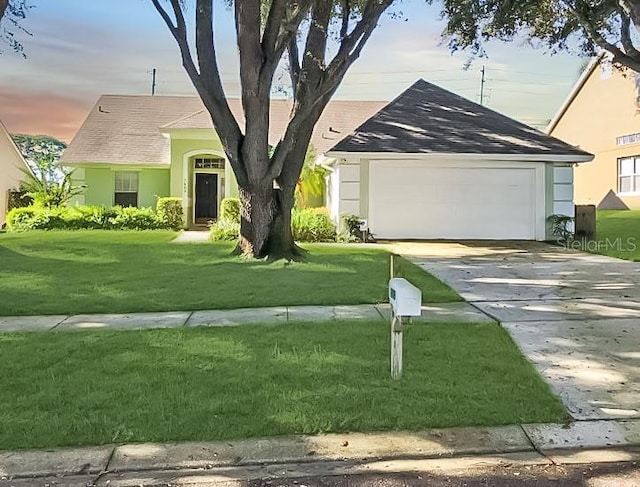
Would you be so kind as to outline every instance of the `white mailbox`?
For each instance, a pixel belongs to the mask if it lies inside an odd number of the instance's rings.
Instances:
[[[392,278],[389,282],[389,298],[391,306],[395,315],[408,317],[421,315],[421,291],[416,287],[403,278]]]

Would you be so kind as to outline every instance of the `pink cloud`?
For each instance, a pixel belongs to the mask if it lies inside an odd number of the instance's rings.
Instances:
[[[94,100],[79,98],[52,93],[21,90],[14,88],[0,86],[0,117],[11,133],[42,134],[50,135],[67,142],[71,140],[80,126],[90,109]]]

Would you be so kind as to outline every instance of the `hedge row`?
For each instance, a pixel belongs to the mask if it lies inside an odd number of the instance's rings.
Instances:
[[[113,230],[139,230],[170,229],[177,230],[182,227],[183,214],[180,198],[159,198],[156,212],[151,208],[122,207],[118,206],[107,208],[96,206],[83,206],[48,208],[33,206],[15,208],[7,214],[7,227],[9,231],[21,232],[33,230],[73,230],[90,229]]]

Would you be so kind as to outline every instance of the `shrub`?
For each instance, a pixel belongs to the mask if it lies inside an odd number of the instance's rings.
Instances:
[[[364,237],[366,242],[375,242],[374,235],[367,229],[363,232],[360,228],[363,220],[358,215],[343,215],[341,219],[341,231],[337,239],[342,242],[362,242]]]
[[[334,224],[325,208],[315,208],[313,209],[306,209],[302,210],[294,209],[292,213],[292,227],[294,239],[298,241],[311,242],[322,242],[335,241],[336,237],[336,229]]]
[[[37,209],[32,206],[27,207],[22,207],[14,208],[7,213],[6,220],[6,227],[8,231],[15,231],[17,232],[31,230],[31,223],[37,210]]]
[[[184,217],[181,198],[169,197],[160,197],[157,202],[156,211],[158,218],[162,222],[163,227],[178,230],[183,227],[183,217]]]
[[[241,206],[239,198],[225,198],[221,201],[220,210],[220,219],[228,219],[236,222],[240,222],[240,216]]]
[[[239,238],[240,228],[240,222],[227,217],[221,217],[210,227],[210,239],[213,241],[232,241]]]
[[[47,208],[39,206],[30,206],[21,208],[16,208],[10,211],[7,216],[7,229],[11,231],[20,232],[32,230],[58,230],[105,229],[130,230],[146,230],[168,228],[156,215],[151,208],[123,208],[118,206],[107,209],[95,206],[86,206]]]
[[[574,233],[572,229],[575,223],[575,218],[568,216],[557,214],[555,214],[548,217],[548,220],[551,226],[551,232],[559,242],[566,242],[570,240],[574,237]]]
[[[66,229],[74,230],[83,229],[103,229],[107,227],[107,217],[106,211],[103,207],[95,206],[78,206],[74,207],[68,208],[68,213],[65,219],[67,224]]]
[[[116,216],[108,218],[107,225],[113,229],[126,230],[143,230],[158,229],[163,227],[162,223],[151,208],[121,207],[114,207],[116,210]]]
[[[65,207],[57,208],[45,208],[34,206],[16,208],[10,211],[7,216],[7,230],[18,232],[33,230],[41,230],[64,229],[66,226],[66,218],[68,215],[68,211]]]

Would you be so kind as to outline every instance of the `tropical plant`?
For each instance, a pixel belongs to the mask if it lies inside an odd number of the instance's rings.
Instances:
[[[74,185],[73,180],[73,171],[65,172],[61,170],[62,178],[57,180],[58,175],[50,170],[54,165],[53,160],[55,156],[52,154],[48,154],[35,162],[37,170],[33,172],[27,169],[21,169],[25,175],[25,179],[21,185],[21,189],[32,199],[35,206],[41,206],[47,208],[52,208],[59,207],[70,201],[73,197],[83,193],[87,187],[83,185],[79,186]]]
[[[304,163],[295,191],[296,206],[299,208],[304,208],[308,206],[309,198],[321,196],[324,194],[325,186],[325,180],[328,173],[327,169],[317,164],[317,153],[311,144],[307,151]]]

